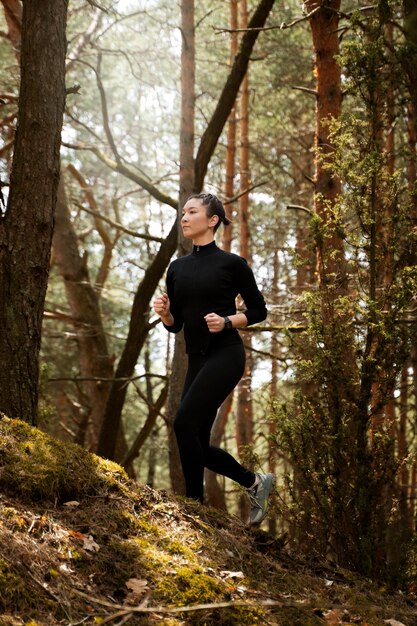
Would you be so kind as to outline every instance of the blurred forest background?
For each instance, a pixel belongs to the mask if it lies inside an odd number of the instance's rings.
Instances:
[[[5,370],[2,375],[1,411],[31,422],[60,439],[72,441],[121,463],[132,477],[155,488],[181,492],[182,484],[171,426],[184,369],[183,345],[167,334],[152,312],[152,299],[164,289],[164,274],[171,258],[187,251],[187,243],[178,239],[176,212],[189,193],[203,189],[221,197],[234,223],[216,236],[219,245],[248,258],[267,302],[269,315],[265,323],[242,332],[247,352],[247,369],[239,387],[219,411],[212,437],[243,460],[278,475],[278,495],[267,523],[271,534],[285,536],[289,544],[368,574],[401,573],[415,535],[417,484],[416,432],[417,356],[416,336],[417,250],[416,141],[417,124],[417,11],[413,0],[320,0],[296,1],[234,0],[173,3],[163,0],[70,0],[67,12],[65,77],[66,97],[60,155],[60,176],[43,320],[39,367],[38,413],[11,408]],[[2,224],[6,229],[14,181],[10,177],[19,101],[22,6],[20,0],[1,0],[0,27],[0,169],[3,195]],[[229,481],[207,473],[207,502],[244,517],[246,504],[240,490]],[[25,221],[27,244],[36,248],[38,233]],[[49,15],[26,26],[42,32]],[[25,377],[15,378],[19,389],[25,387]],[[46,96],[38,76],[39,96]]]

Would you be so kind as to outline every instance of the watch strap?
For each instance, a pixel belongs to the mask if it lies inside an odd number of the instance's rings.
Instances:
[[[228,316],[224,316],[224,320],[225,324],[224,328],[227,329],[231,329],[233,327],[232,324],[232,323]]]

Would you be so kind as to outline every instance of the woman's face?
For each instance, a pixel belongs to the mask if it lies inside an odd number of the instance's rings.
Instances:
[[[218,216],[217,215],[210,217],[207,216],[207,208],[200,199],[192,198],[185,203],[182,212],[181,226],[183,231],[184,237],[196,240],[204,239],[205,237],[213,235],[213,229],[218,220]]]

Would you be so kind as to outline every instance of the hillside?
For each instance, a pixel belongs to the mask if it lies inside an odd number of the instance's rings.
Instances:
[[[349,572],[319,564],[307,564],[285,552],[279,542],[270,538],[265,532],[249,530],[236,518],[131,482],[120,467],[89,454],[77,446],[59,442],[22,422],[2,418],[0,424],[0,625],[57,625],[130,624],[171,626],[188,625],[249,625],[312,626],[345,624],[368,626],[416,626],[417,622],[415,597],[399,593],[392,594]]]

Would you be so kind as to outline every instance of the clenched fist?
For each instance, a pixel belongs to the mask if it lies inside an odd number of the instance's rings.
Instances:
[[[204,318],[207,324],[208,330],[212,333],[216,333],[220,332],[224,329],[225,325],[225,321],[223,317],[218,315],[215,313],[208,313]]]
[[[153,307],[156,314],[162,319],[163,323],[167,325],[167,326],[171,326],[174,322],[173,316],[170,311],[170,302],[167,294],[163,293],[160,297],[156,298],[153,303]]]

